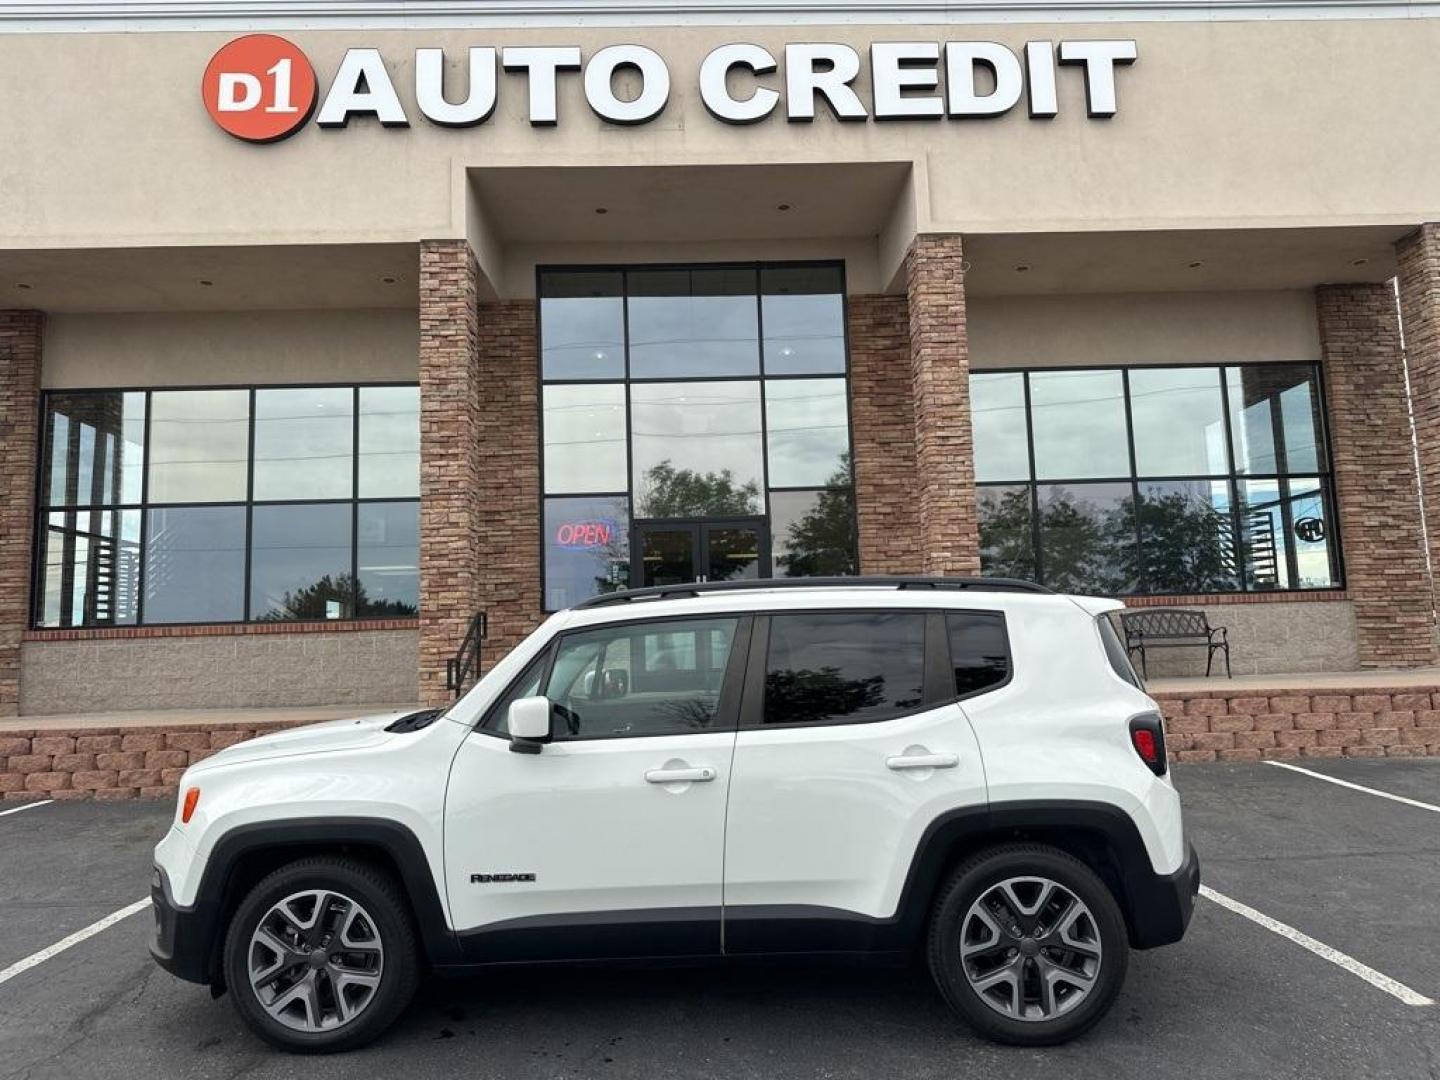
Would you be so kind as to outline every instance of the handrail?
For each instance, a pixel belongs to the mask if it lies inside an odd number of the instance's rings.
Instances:
[[[898,590],[922,589],[1041,593],[1052,594],[1052,590],[1038,584],[1018,579],[995,577],[857,576],[845,577],[821,577],[702,582],[632,589],[603,594],[574,605],[575,609],[590,609],[639,600],[655,600],[698,597],[706,594],[736,591],[765,591],[783,589],[824,588],[890,588]]]
[[[481,662],[481,643],[487,635],[487,618],[485,612],[476,612],[471,618],[465,635],[455,655],[446,661],[446,689],[459,698],[463,693],[470,678],[479,678]]]

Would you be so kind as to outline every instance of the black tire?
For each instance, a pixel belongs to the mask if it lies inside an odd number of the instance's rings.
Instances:
[[[419,949],[408,904],[402,892],[388,873],[363,861],[346,858],[315,857],[302,859],[280,868],[261,880],[243,899],[230,922],[226,936],[223,959],[225,979],[238,1014],[255,1033],[274,1046],[296,1053],[330,1053],[358,1048],[376,1039],[402,1014],[417,990],[420,962]],[[378,988],[354,1018],[328,1030],[302,1031],[288,1027],[267,1012],[251,983],[248,967],[251,939],[261,921],[273,906],[298,892],[329,889],[358,903],[370,917],[384,953]]]
[[[1122,914],[1109,888],[1087,865],[1062,851],[1045,845],[1018,843],[986,850],[958,866],[942,885],[931,913],[927,955],[932,976],[948,1004],[972,1027],[990,1040],[1014,1045],[1041,1046],[1065,1042],[1087,1031],[1108,1012],[1122,988],[1129,957],[1128,937]],[[987,1002],[968,977],[961,956],[963,924],[973,905],[998,885],[1016,877],[1042,877],[1068,890],[1089,909],[1101,949],[1093,984],[1073,1005],[1050,1017],[1030,1019],[1011,1016]],[[1029,987],[1038,987],[1039,969],[1035,960],[1026,968]],[[1001,989],[996,997],[1008,997],[1013,1007],[1026,1007],[1015,999],[1015,991]],[[1056,998],[1074,989],[1055,991]],[[1012,954],[1021,961],[1019,948]]]

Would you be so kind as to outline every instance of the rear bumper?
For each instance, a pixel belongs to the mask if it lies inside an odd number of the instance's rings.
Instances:
[[[1131,946],[1137,949],[1146,949],[1174,943],[1183,937],[1193,912],[1200,885],[1200,862],[1193,845],[1187,845],[1187,855],[1179,870],[1169,875],[1140,872],[1127,877],[1126,890],[1130,911]]]
[[[181,979],[205,985],[215,982],[214,964],[216,933],[219,912],[214,904],[199,901],[191,908],[182,907],[174,902],[165,872],[156,866],[152,880],[151,896],[154,927],[149,947],[150,953],[160,967]]]

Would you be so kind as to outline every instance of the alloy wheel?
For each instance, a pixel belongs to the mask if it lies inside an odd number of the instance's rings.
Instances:
[[[1049,1021],[1072,1011],[1086,999],[1096,985],[1103,953],[1099,929],[1092,911],[1072,890],[1046,877],[1011,877],[987,888],[968,909],[961,926],[960,948],[963,971],[971,987],[986,1005],[1007,1018],[1025,1021]]]
[[[309,890],[295,893],[274,904],[257,923],[246,954],[251,988],[262,1007],[275,1021],[295,1031],[310,1033],[333,1030],[354,1021],[374,1000],[383,975],[384,951],[375,920],[358,901],[332,890]]]

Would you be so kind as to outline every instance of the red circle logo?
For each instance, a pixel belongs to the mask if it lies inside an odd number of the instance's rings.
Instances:
[[[243,140],[258,143],[274,142],[296,132],[309,118],[316,104],[317,86],[314,70],[305,54],[291,42],[276,35],[254,34],[235,39],[218,50],[207,66],[202,85],[203,101],[212,119],[229,134]]]

